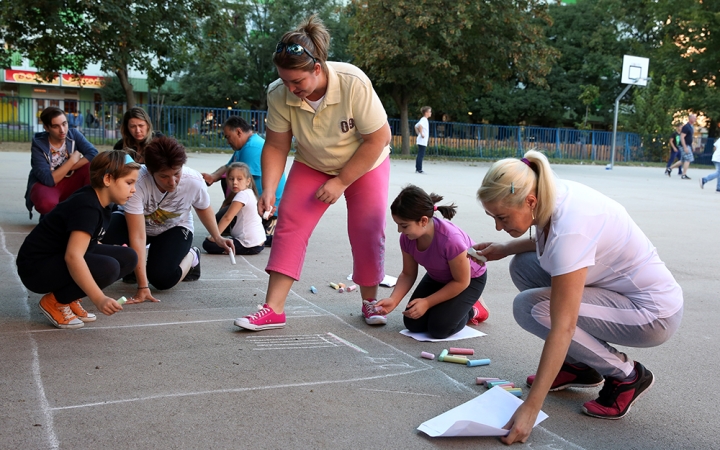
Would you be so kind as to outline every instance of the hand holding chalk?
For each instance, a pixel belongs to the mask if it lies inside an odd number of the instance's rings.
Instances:
[[[125,296],[123,296],[116,300],[118,304],[122,305],[127,302],[127,300]]]
[[[231,263],[232,265],[236,265],[236,261],[235,254],[233,252],[229,252],[228,254],[230,258]]]
[[[484,263],[487,262],[487,258],[484,256],[480,254],[472,247],[471,247],[467,249],[467,251],[468,255],[479,261]]]
[[[268,220],[272,211],[271,210],[267,210],[263,213],[262,217],[264,220]]]

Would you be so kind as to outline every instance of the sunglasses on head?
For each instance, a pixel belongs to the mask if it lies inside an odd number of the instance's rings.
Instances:
[[[308,55],[312,59],[314,63],[317,63],[317,60],[309,51],[299,44],[293,43],[287,43],[279,42],[276,47],[275,53],[282,53],[283,49],[288,54],[295,56],[299,56],[304,53]]]

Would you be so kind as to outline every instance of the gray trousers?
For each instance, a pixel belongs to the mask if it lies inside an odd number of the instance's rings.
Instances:
[[[615,378],[626,378],[632,371],[635,363],[626,356],[608,343],[632,347],[653,347],[661,344],[669,339],[679,327],[683,313],[682,309],[670,317],[658,318],[650,311],[635,304],[624,295],[601,288],[585,286],[575,333],[567,353],[565,361],[571,364],[584,364],[595,369],[603,376]],[[510,275],[517,288],[521,291],[514,300],[513,309],[515,319],[522,328],[545,340],[550,330],[550,310],[551,276],[541,268],[536,252],[528,252],[515,255],[510,264]]]

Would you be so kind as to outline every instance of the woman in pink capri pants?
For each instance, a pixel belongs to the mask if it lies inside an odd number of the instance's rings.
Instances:
[[[389,144],[391,136],[386,113],[367,76],[354,65],[327,61],[330,36],[320,20],[313,15],[294,31],[286,33],[277,45],[273,59],[280,78],[268,87],[267,135],[262,154],[263,192],[258,204],[259,213],[274,210],[276,188],[283,173],[293,137],[297,140],[295,159],[287,180],[268,264],[269,282],[265,304],[257,313],[234,320],[235,325],[252,331],[285,327],[284,305],[293,282],[299,279],[309,239],[317,223],[328,207],[345,195],[348,211],[348,230],[353,256],[353,281],[360,286],[363,317],[368,324],[385,325],[386,318],[375,311],[378,284],[384,276],[384,233],[389,181]]]

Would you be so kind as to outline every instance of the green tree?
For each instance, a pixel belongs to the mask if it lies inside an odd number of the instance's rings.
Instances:
[[[285,32],[295,29],[302,20],[313,13],[317,13],[328,28],[332,37],[329,59],[343,61],[348,59],[347,44],[350,33],[348,22],[348,8],[338,0],[253,0],[239,3],[227,3],[221,12],[204,24],[208,39],[197,43],[190,62],[180,80],[181,89],[185,97],[184,103],[226,107],[244,104],[254,109],[266,109],[266,89],[277,77],[277,72],[271,60],[277,43]]]
[[[151,87],[161,86],[170,75],[184,65],[184,58],[191,44],[201,39],[201,22],[218,10],[219,3],[202,0],[159,0],[130,2],[118,0],[106,0],[95,2],[77,0],[59,1],[24,0],[3,0],[3,6],[0,10],[0,38],[7,46],[1,62],[7,68],[9,51],[17,51],[31,59],[44,77],[50,78],[62,69],[80,75],[90,63],[99,63],[104,71],[115,74],[123,87],[129,108],[135,104],[132,85],[128,78],[128,70],[135,69],[146,73]]]
[[[371,78],[380,94],[392,98],[401,114],[402,153],[409,153],[408,107],[415,98],[436,100],[440,103],[464,103],[465,95],[474,85],[489,89],[496,83],[514,76],[523,81],[540,83],[554,54],[543,38],[540,23],[548,20],[546,3],[539,0],[501,0],[490,2],[479,2],[472,0],[457,0],[453,2],[388,0],[352,0],[357,12],[350,23],[355,31],[351,47],[356,62]]]
[[[718,77],[720,70],[720,8],[717,1],[675,0],[663,0],[656,3],[656,22],[664,24],[659,31],[662,42],[653,56],[652,61],[669,80],[679,82],[681,88],[685,91],[684,107],[694,112],[703,114],[709,118],[709,128],[712,135],[717,135],[717,124],[720,119],[720,92],[717,87]]]

